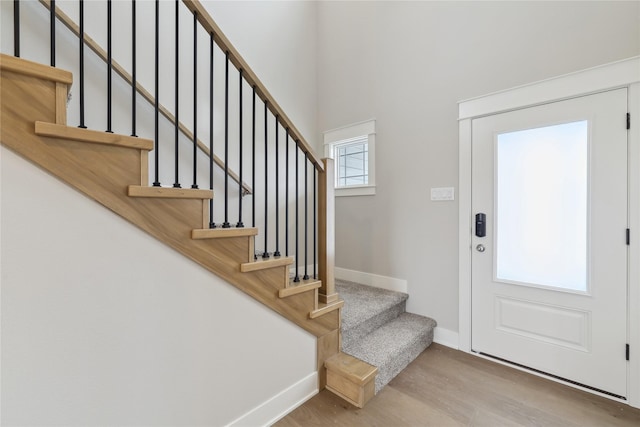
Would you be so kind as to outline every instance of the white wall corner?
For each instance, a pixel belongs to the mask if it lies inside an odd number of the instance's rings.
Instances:
[[[400,292],[408,293],[408,284],[406,280],[368,273],[339,267],[335,267],[335,277],[339,279],[358,283],[383,289]]]
[[[293,410],[314,396],[318,393],[318,373],[314,372],[284,390],[230,423],[226,426],[270,426],[285,416]]]
[[[447,329],[440,327],[436,327],[434,330],[434,342],[458,350],[459,348],[458,342],[459,336],[458,332]]]

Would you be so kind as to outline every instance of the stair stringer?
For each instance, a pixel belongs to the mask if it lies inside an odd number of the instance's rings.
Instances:
[[[0,63],[2,78],[0,86],[1,110],[0,142],[15,152],[114,212],[254,298],[318,338],[318,364],[320,388],[325,385],[324,360],[337,352],[339,347],[340,308],[311,319],[310,313],[318,308],[317,292],[312,290],[284,298],[279,298],[279,291],[289,285],[288,265],[248,272],[241,272],[240,264],[253,261],[248,257],[252,236],[241,236],[219,239],[192,239],[192,231],[202,228],[208,216],[208,204],[203,199],[172,199],[138,198],[128,196],[128,185],[146,185],[146,169],[147,151],[136,148],[89,143],[61,138],[39,136],[35,132],[35,121],[60,124],[66,116],[59,112],[66,102],[66,92],[59,88],[70,83],[70,74],[60,77],[62,71],[1,54]]]

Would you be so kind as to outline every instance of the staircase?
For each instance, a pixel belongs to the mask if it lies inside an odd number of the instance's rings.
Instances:
[[[407,294],[377,288],[346,281],[336,280],[336,289],[345,302],[342,312],[342,353],[327,361],[327,367],[330,372],[328,388],[338,387],[344,390],[344,379],[348,377],[354,385],[352,395],[342,396],[355,405],[361,407],[387,384],[432,343],[434,330],[436,323],[433,319],[406,312]],[[337,377],[337,383],[334,387],[334,381]]]
[[[2,125],[0,129],[0,140],[2,144],[101,204],[187,257],[219,276],[312,334],[318,338],[317,354],[320,388],[324,387],[323,361],[338,352],[339,312],[345,302],[335,296],[330,302],[320,302],[319,293],[323,283],[319,280],[311,279],[295,282],[290,278],[289,269],[294,260],[290,257],[273,257],[266,259],[255,257],[254,238],[259,231],[255,228],[208,228],[208,201],[213,197],[211,191],[205,190],[148,186],[148,154],[154,143],[147,139],[72,127],[66,125],[66,108],[68,89],[72,82],[71,74],[62,70],[2,54],[0,58],[0,92]]]
[[[319,159],[267,90],[228,41],[199,2],[184,0],[184,4],[209,37],[212,51],[215,42],[226,57],[227,84],[229,63],[239,71],[239,101],[245,85],[253,91],[253,151],[251,155],[253,184],[249,187],[243,180],[242,164],[249,165],[249,159],[243,159],[242,148],[249,138],[242,138],[242,101],[238,112],[239,176],[229,169],[228,124],[224,125],[225,161],[220,160],[213,151],[214,132],[211,124],[209,148],[178,119],[177,107],[174,115],[163,106],[140,83],[88,37],[83,42],[102,59],[109,62],[109,75],[116,73],[132,88],[134,100],[138,95],[155,107],[156,134],[154,139],[111,133],[111,97],[109,93],[108,132],[86,129],[82,116],[78,127],[67,124],[67,109],[73,77],[71,72],[0,53],[0,118],[0,140],[2,144],[208,270],[310,333],[317,337],[318,389],[327,388],[360,408],[432,342],[435,321],[405,312],[407,295],[347,282],[334,283],[334,223],[333,164],[331,159]],[[159,118],[175,127],[175,182],[173,187],[160,186],[158,155],[160,146],[166,152],[174,148],[157,135]],[[178,166],[185,167],[178,157],[178,132],[182,133],[193,148],[193,188],[182,188],[178,181]],[[256,99],[264,104],[264,167],[256,171]],[[47,0],[40,1],[50,10],[53,23],[59,18],[76,36],[84,34],[72,20]],[[228,177],[238,184],[237,226],[230,225],[227,213],[231,194],[237,190],[228,188]],[[251,194],[254,227],[245,227],[242,220],[242,198]],[[224,186],[213,187],[214,164],[224,170]],[[224,207],[224,222],[214,222],[213,198]],[[195,181],[199,175],[211,175],[209,189],[199,188]],[[265,182],[262,194],[256,194],[255,177],[264,173]],[[265,208],[256,222],[256,197]],[[209,164],[208,174],[196,168],[205,158]],[[267,145],[276,163],[272,169],[267,162]],[[279,132],[283,134],[284,150],[279,144]],[[230,92],[225,84],[225,104]],[[279,238],[283,243],[283,255],[279,249]],[[150,161],[150,154],[155,155],[155,166]],[[197,93],[194,89],[193,102],[197,104]],[[261,253],[255,246],[264,242]]]

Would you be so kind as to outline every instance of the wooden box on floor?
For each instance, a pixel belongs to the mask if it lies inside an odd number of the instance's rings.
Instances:
[[[378,368],[345,353],[340,353],[325,361],[325,366],[327,370],[327,377],[326,388],[359,408],[363,408],[366,403],[375,395],[375,378],[378,372]]]

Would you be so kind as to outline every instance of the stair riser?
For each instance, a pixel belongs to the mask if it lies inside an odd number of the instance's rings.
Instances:
[[[343,350],[348,353],[348,350],[351,345],[383,325],[393,320],[406,311],[406,301],[403,301],[395,305],[367,320],[346,330],[342,330]]]

